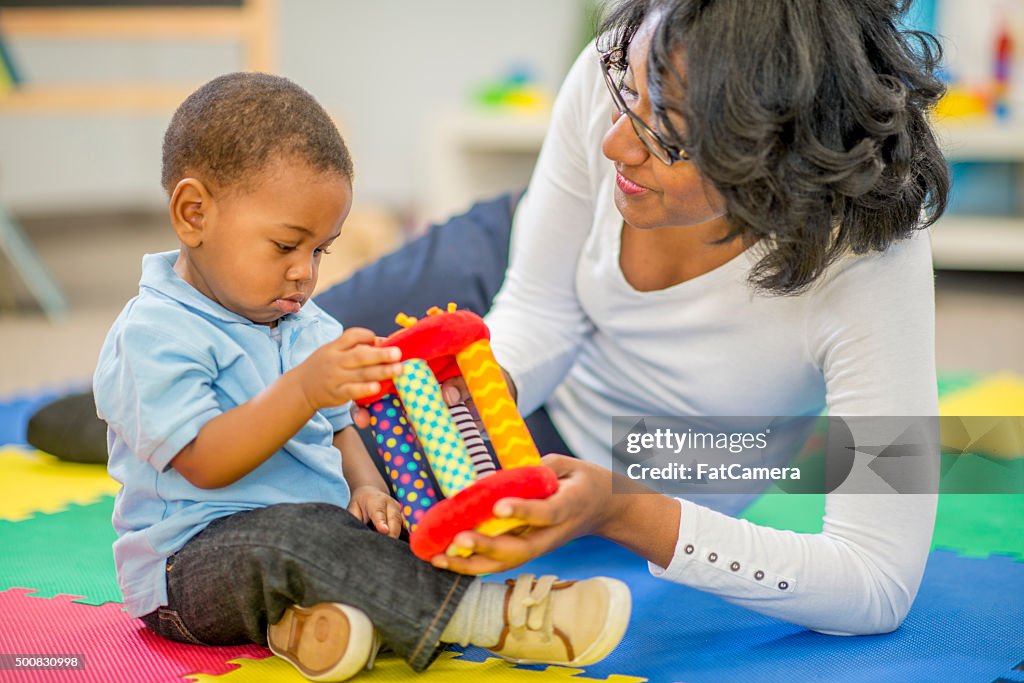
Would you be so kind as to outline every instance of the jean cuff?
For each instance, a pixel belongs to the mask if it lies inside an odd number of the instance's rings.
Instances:
[[[455,574],[453,582],[446,596],[420,640],[406,658],[409,665],[418,673],[425,670],[448,645],[440,643],[441,635],[448,624],[468,588],[477,577],[459,574]]]

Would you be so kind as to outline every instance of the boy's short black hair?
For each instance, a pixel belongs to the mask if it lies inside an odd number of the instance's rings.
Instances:
[[[198,174],[203,181],[222,188],[241,184],[264,168],[267,163],[281,156],[301,159],[317,170],[334,171],[351,180],[353,169],[349,152],[330,116],[308,92],[286,78],[262,73],[238,72],[217,77],[194,91],[176,110],[165,134],[163,143],[162,184],[170,195],[179,181],[191,174]]]

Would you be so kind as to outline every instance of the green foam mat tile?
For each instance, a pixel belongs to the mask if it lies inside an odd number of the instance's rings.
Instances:
[[[821,533],[825,494],[792,494],[774,493],[760,496],[738,516],[755,524],[804,533]]]
[[[994,555],[1005,555],[1024,562],[1024,494],[943,494],[939,498],[935,530],[932,548],[952,551],[966,557],[985,558]],[[821,531],[825,496],[821,494],[766,494],[757,499],[739,516],[754,523],[804,533],[817,533]]]
[[[65,511],[49,514],[40,513],[26,520],[15,522],[0,520],[0,591],[17,587],[35,590],[35,597],[51,597],[61,593],[81,596],[76,602],[92,605],[123,601],[117,583],[111,546],[116,536],[111,524],[113,498],[108,496],[97,503],[83,506],[72,504]]]
[[[954,551],[963,556],[983,558],[993,555],[1008,555],[1019,561],[1024,561],[1024,494],[946,494],[940,496],[933,547]]]
[[[943,373],[938,376],[938,393],[941,398],[956,391],[967,388],[978,382],[982,375],[975,373]]]

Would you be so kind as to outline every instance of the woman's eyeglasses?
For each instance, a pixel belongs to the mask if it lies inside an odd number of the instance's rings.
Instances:
[[[600,54],[600,63],[604,79],[618,112],[628,117],[637,136],[652,156],[668,166],[680,161],[689,160],[689,156],[683,147],[668,144],[636,114],[628,108],[622,95],[621,88],[621,79],[617,84],[611,73],[612,65],[619,69],[624,62],[624,55],[623,49],[619,47]]]

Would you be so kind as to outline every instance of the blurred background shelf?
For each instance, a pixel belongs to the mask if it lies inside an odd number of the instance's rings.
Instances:
[[[109,7],[104,3],[70,2],[55,6],[19,6],[20,2],[9,2],[0,8],[0,33],[5,40],[49,42],[58,45],[156,42],[166,40],[236,43],[244,70],[270,71],[273,67],[273,50],[271,13],[273,0],[210,0],[207,6],[161,7],[138,2]],[[23,117],[126,114],[131,117],[171,112],[196,86],[198,82],[114,79],[103,82],[36,81],[21,83],[5,58],[2,63],[4,86],[9,82],[16,87],[0,89],[0,114]],[[50,318],[59,319],[67,313],[68,303],[65,293],[40,258],[17,220],[0,204],[0,251],[13,265],[16,272]],[[14,166],[6,171],[20,174],[21,166]]]
[[[171,111],[194,90],[194,84],[172,84],[154,85],[147,83],[130,84],[123,83],[116,85],[51,84],[44,86],[23,86],[5,96],[0,107],[9,114],[62,114],[72,110],[82,113],[135,113]]]
[[[965,160],[976,161],[1024,161],[1024,122],[999,122],[987,119],[977,121],[965,120],[941,121],[936,124],[936,131],[947,158],[951,161]]]
[[[427,157],[431,165],[429,172],[424,174],[428,181],[424,211],[429,221],[434,222],[466,209],[477,199],[526,188],[550,121],[550,113],[547,109],[532,111],[502,110],[468,107],[445,109],[437,118],[428,140],[429,150]]]
[[[977,186],[961,187],[956,170],[958,166],[987,164],[989,169],[1000,169],[1016,186],[1017,205],[1003,208],[1014,212],[1009,215],[958,213],[955,207],[935,224],[932,235],[935,267],[960,270],[1024,271],[1024,214],[1020,199],[1024,194],[1024,124],[1020,120],[1004,122],[983,118],[971,120],[946,120],[938,122],[936,130],[946,157],[954,167],[954,200],[972,199],[966,194],[993,189]]]
[[[244,70],[272,71],[275,63],[275,48],[271,26],[274,0],[226,0],[203,6],[147,6],[145,2],[127,3],[121,6],[85,6],[89,2],[69,3],[65,6],[28,7],[20,6],[0,6],[0,35],[9,40],[47,41],[60,44],[154,41],[220,42],[237,44]],[[0,97],[0,112],[21,113],[27,111],[54,112],[99,110],[103,112],[173,110],[200,82],[133,82],[116,80],[107,82],[74,83],[58,82],[28,82]]]
[[[950,215],[943,218],[932,229],[933,258],[936,267],[959,270],[1024,271],[1024,218]]]

